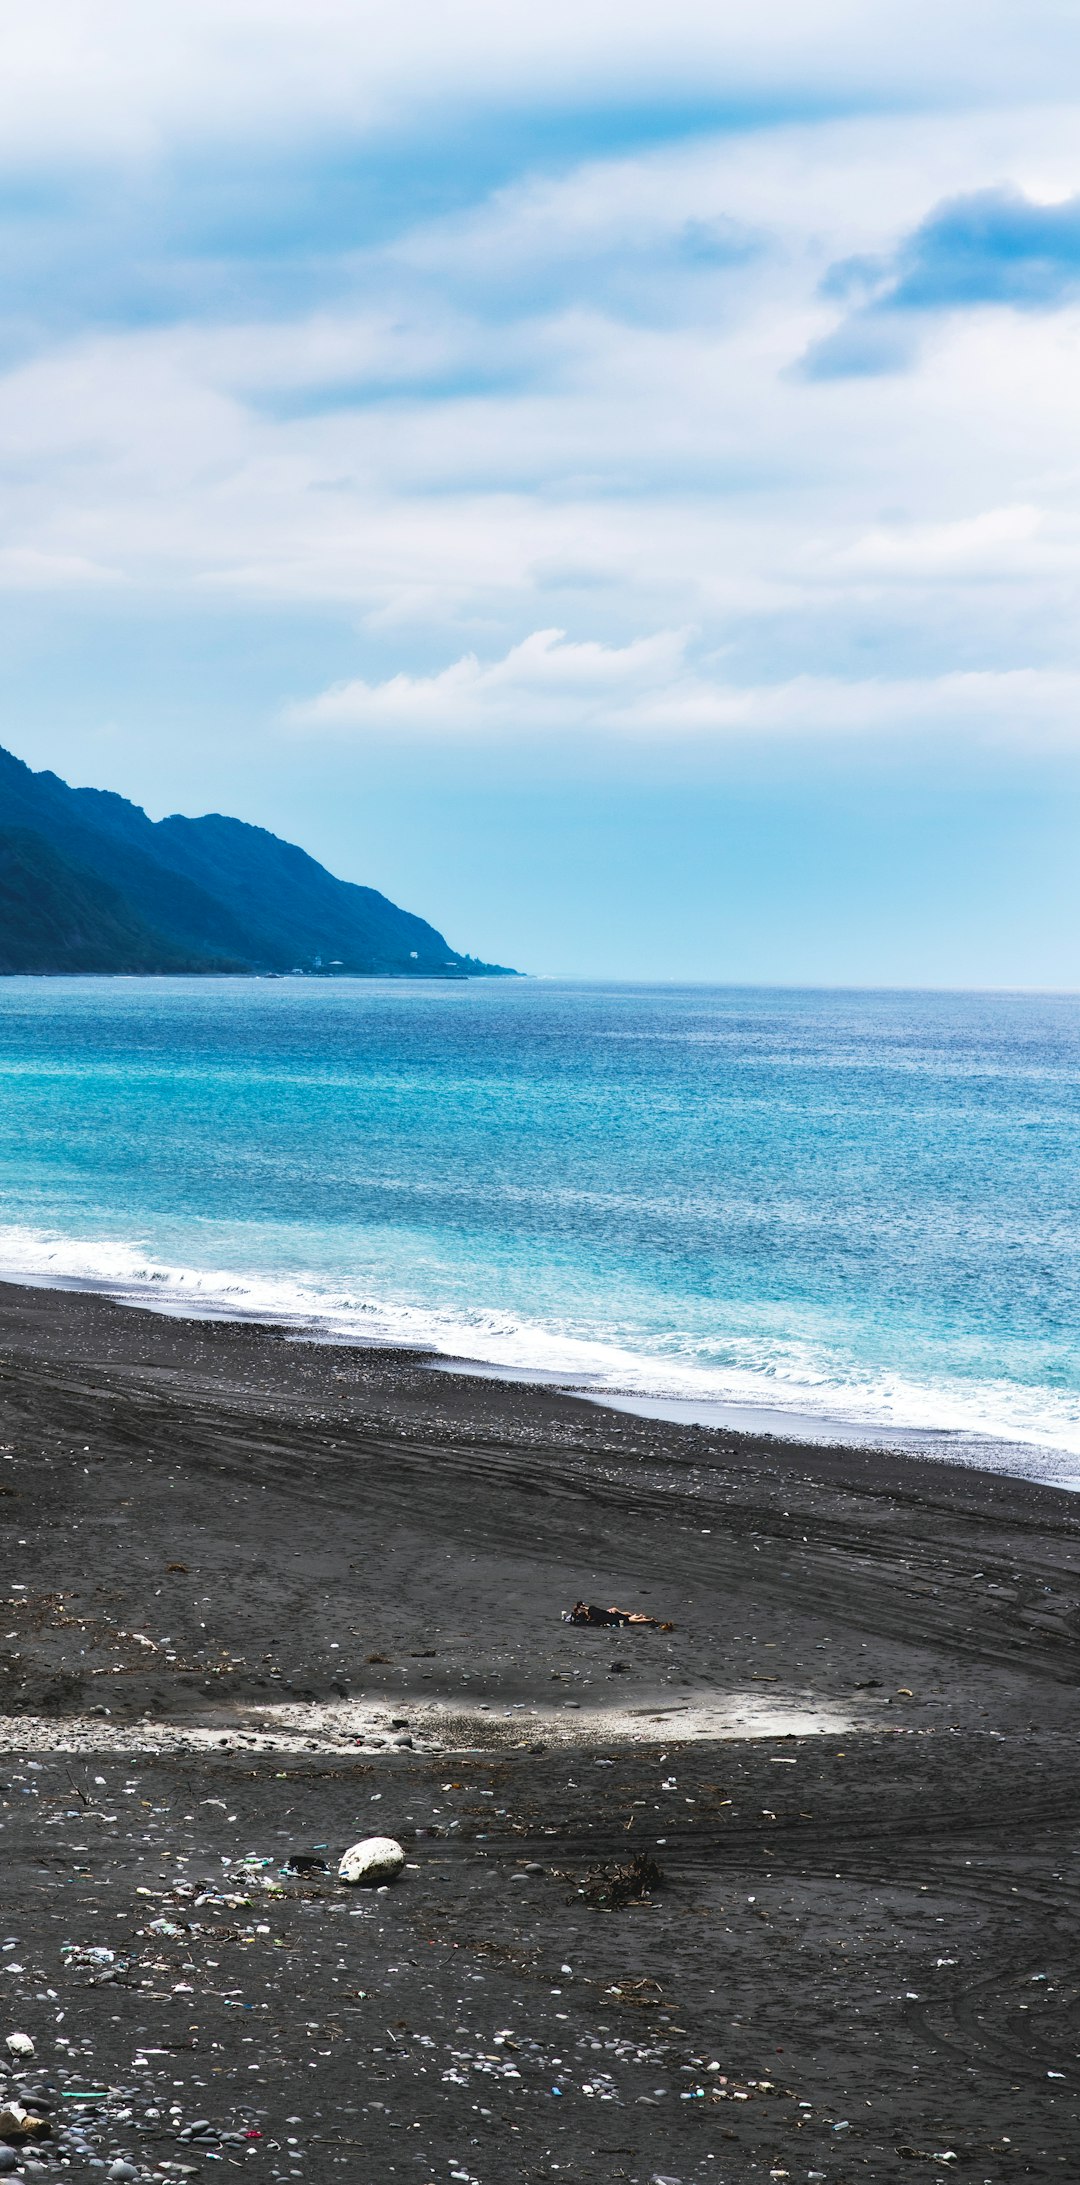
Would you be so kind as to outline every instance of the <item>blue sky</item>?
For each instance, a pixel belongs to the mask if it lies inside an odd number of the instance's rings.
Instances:
[[[1062,90],[1078,79],[1080,21],[1060,2],[763,0],[753,11],[696,0],[373,6],[354,0],[193,0],[167,17],[126,0],[46,0],[13,35],[0,100],[0,737],[29,762],[132,794],[152,811],[228,809],[264,823],[436,920],[455,944],[544,972],[831,983],[1080,985],[1080,673],[1076,606],[1080,559],[1080,129]]]

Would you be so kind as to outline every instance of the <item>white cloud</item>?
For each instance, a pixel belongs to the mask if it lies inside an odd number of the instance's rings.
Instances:
[[[954,673],[928,678],[846,680],[803,675],[772,684],[741,688],[691,660],[686,633],[664,631],[621,647],[568,639],[562,630],[536,630],[500,658],[484,663],[472,652],[431,676],[396,675],[378,683],[351,679],[288,708],[284,722],[296,731],[333,736],[478,737],[523,738],[541,735],[595,735],[641,739],[869,736],[958,732],[1080,748],[1080,673],[1024,671]]]
[[[1020,575],[1029,563],[1029,550],[1043,527],[1043,514],[1031,504],[989,510],[955,521],[929,525],[877,526],[854,541],[836,558],[848,568],[881,575],[924,576],[937,569],[958,574],[986,570],[1002,574],[1007,569]]]
[[[869,0],[762,0],[751,10],[708,0],[554,0],[539,9],[529,0],[412,0],[407,8],[389,8],[380,0],[189,0],[180,8],[147,7],[144,0],[37,0],[37,6],[10,12],[0,82],[0,125],[7,155],[50,147],[67,159],[84,148],[111,160],[217,136],[236,143],[274,127],[284,139],[321,130],[385,132],[430,112],[441,126],[492,101],[527,108],[565,101],[722,97],[726,103],[789,107],[793,96],[815,103],[887,88],[892,100],[969,105],[992,96],[1053,98],[1075,70],[1078,40],[1075,18],[1055,0],[1032,0],[1020,11],[1008,0]]]
[[[619,648],[592,642],[568,642],[563,630],[537,630],[497,661],[484,664],[472,653],[432,676],[397,675],[375,686],[358,679],[337,685],[315,698],[288,708],[286,719],[294,726],[334,731],[379,727],[434,734],[491,729],[605,725],[640,702],[643,694],[671,689],[683,673],[685,637],[666,631]]]
[[[114,586],[124,581],[120,572],[104,564],[74,555],[42,551],[35,548],[0,548],[0,591],[50,592]]]

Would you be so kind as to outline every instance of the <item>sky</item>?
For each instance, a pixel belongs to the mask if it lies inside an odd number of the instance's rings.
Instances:
[[[155,815],[220,809],[259,822],[435,921],[455,947],[541,974],[795,984],[1080,987],[1080,116],[1080,16],[1066,0],[757,0],[545,1],[197,0],[163,11],[129,0],[41,0],[6,28],[0,122],[0,742],[33,765],[130,795]]]

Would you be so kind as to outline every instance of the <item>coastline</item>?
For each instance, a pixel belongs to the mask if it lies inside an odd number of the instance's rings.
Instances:
[[[619,1375],[584,1372],[578,1364],[510,1363],[481,1349],[484,1338],[471,1330],[477,1348],[457,1352],[452,1330],[434,1320],[425,1331],[420,1309],[302,1295],[304,1286],[283,1278],[207,1273],[198,1269],[147,1265],[146,1256],[122,1244],[112,1248],[119,1262],[111,1271],[79,1269],[78,1261],[93,1255],[93,1247],[67,1240],[72,1263],[55,1271],[46,1262],[62,1244],[41,1239],[33,1266],[0,1266],[0,1286],[99,1297],[132,1310],[186,1322],[228,1322],[274,1330],[295,1341],[364,1352],[412,1355],[449,1376],[545,1390],[670,1425],[722,1430],[752,1440],[776,1440],[801,1448],[875,1449],[986,1472],[1002,1472],[1073,1492],[1080,1491],[1080,1447],[1052,1441],[1044,1431],[1020,1435],[986,1425],[920,1425],[845,1412],[826,1403],[812,1412],[790,1392],[788,1403],[771,1395],[767,1379],[756,1394],[662,1392],[632,1385],[635,1363],[641,1378],[664,1377],[660,1359],[625,1360],[630,1369],[628,1385],[619,1385]],[[924,1410],[933,1391],[915,1392]]]
[[[157,2085],[220,2131],[250,2129],[259,2175],[335,2177],[361,2146],[368,2174],[443,2178],[448,2159],[481,2185],[570,2174],[588,2179],[899,2178],[970,2164],[976,2178],[1058,2177],[1075,2141],[1075,1832],[1080,1513],[1072,1495],[1039,1483],[881,1450],[822,1447],[647,1420],[543,1387],[449,1373],[419,1353],[325,1345],[243,1321],[181,1321],[85,1293],[0,1286],[0,1507],[9,1624],[0,1645],[7,2016],[38,2044],[31,2076],[58,2097],[72,2068],[103,2090],[96,2145],[157,2173],[191,2146],[139,2108],[138,2087]],[[403,1841],[409,1865],[394,1890],[358,1901],[334,1877],[341,1849],[375,1827]],[[616,1911],[596,1903],[595,1875],[624,1863],[631,1844],[660,1863],[663,1886]],[[674,1629],[578,1630],[561,1616],[580,1597],[647,1611]],[[123,1950],[124,1979],[101,1988],[58,1952],[61,1941]],[[289,1850],[327,1859],[327,1873],[283,1873]]]

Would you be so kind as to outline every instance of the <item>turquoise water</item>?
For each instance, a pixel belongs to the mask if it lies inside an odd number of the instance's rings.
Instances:
[[[497,981],[433,986],[371,981],[0,980],[0,1274],[92,1284],[165,1307],[246,1312],[378,1341],[406,1342],[704,1416],[755,1416],[915,1435],[959,1456],[996,1437],[1003,1463],[1080,1481],[1080,999],[1065,997],[796,992]]]

